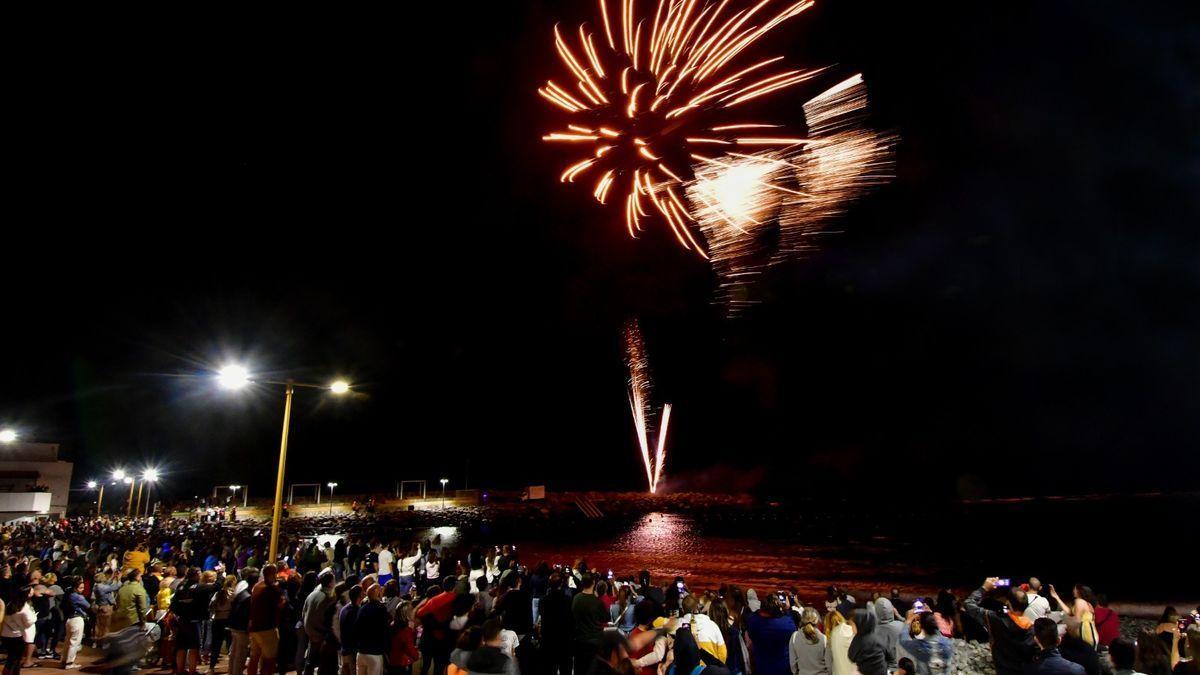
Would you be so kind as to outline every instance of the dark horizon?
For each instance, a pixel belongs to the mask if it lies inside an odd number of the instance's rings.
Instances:
[[[773,270],[761,291],[764,304],[738,319],[723,318],[709,268],[656,229],[631,242],[615,212],[598,208],[585,188],[565,189],[557,180],[567,154],[538,140],[557,118],[534,90],[559,72],[551,40],[552,24],[592,19],[595,2],[551,1],[382,17],[291,16],[265,29],[184,23],[155,28],[39,25],[22,37],[7,167],[11,216],[0,274],[6,288],[0,426],[15,425],[27,440],[61,443],[79,484],[115,464],[161,463],[164,494],[185,497],[219,484],[248,483],[259,497],[273,486],[282,401],[276,389],[226,395],[212,387],[205,373],[234,358],[280,377],[322,381],[345,375],[367,398],[334,400],[301,391],[292,426],[288,482],[338,481],[339,491],[388,490],[394,479],[447,477],[460,486],[469,460],[474,485],[637,490],[644,484],[625,397],[620,328],[635,315],[643,326],[658,400],[674,403],[667,485],[837,495],[873,485],[946,497],[1194,489],[1200,421],[1199,313],[1200,113],[1196,15],[1180,5],[1057,1],[1040,7],[917,7],[827,0],[789,23],[765,48],[800,63],[865,74],[875,127],[899,133],[896,179],[853,207],[820,252]],[[776,104],[798,106],[807,89]]]

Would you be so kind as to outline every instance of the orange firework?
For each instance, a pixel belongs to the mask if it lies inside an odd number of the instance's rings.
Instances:
[[[572,80],[564,84],[551,80],[537,92],[570,115],[570,125],[542,136],[545,141],[586,146],[586,153],[564,169],[559,180],[571,183],[586,177],[594,182],[592,194],[601,204],[620,203],[629,234],[635,238],[652,212],[661,215],[682,247],[709,257],[692,232],[696,218],[681,195],[685,185],[695,177],[694,162],[708,163],[712,155],[797,146],[807,139],[782,129],[780,125],[735,119],[733,109],[809,79],[820,71],[784,68],[780,56],[743,64],[737,58],[775,27],[812,6],[812,0],[782,3],[766,0],[740,7],[730,0],[658,0],[652,16],[638,14],[634,0],[599,0],[600,24],[595,29],[583,24],[568,35],[555,26],[555,46]]]

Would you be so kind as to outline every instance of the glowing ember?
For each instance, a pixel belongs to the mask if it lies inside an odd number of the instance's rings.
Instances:
[[[658,430],[655,451],[651,454],[652,408],[650,403],[651,385],[648,363],[640,328],[636,320],[631,320],[626,324],[625,331],[626,362],[629,370],[628,395],[636,433],[646,473],[649,491],[655,493],[661,478],[666,456],[666,441],[671,412],[671,403],[664,404],[661,415],[661,425]]]

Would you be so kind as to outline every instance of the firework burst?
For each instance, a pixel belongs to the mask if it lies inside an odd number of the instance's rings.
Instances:
[[[717,159],[707,159],[695,167],[695,178],[685,185],[693,217],[705,241],[719,284],[718,295],[733,315],[756,303],[749,289],[769,264],[781,262],[814,249],[817,235],[828,233],[830,224],[871,187],[886,181],[890,176],[895,136],[863,128],[867,104],[866,90],[861,75],[854,75],[813,97],[803,106],[809,134],[804,145],[753,154],[729,152]]]
[[[666,440],[671,412],[671,403],[663,405],[653,453],[651,449],[653,414],[650,398],[652,388],[646,352],[639,325],[636,320],[630,320],[624,328],[626,363],[629,371],[628,396],[641,455],[646,473],[649,491],[654,494],[661,478],[666,456]]]
[[[636,237],[652,212],[660,215],[682,247],[708,257],[692,230],[696,219],[681,196],[686,183],[694,178],[693,164],[713,161],[711,156],[733,151],[750,152],[805,143],[805,139],[776,125],[737,118],[739,106],[808,80],[820,71],[782,68],[782,57],[766,58],[743,66],[738,57],[773,29],[812,6],[812,0],[780,3],[768,0],[740,8],[730,0],[659,0],[652,16],[638,14],[634,0],[599,0],[600,22],[594,28],[585,23],[570,33],[554,27],[555,47],[573,82],[563,85],[551,79],[537,92],[569,115],[569,124],[542,137],[544,141],[578,145],[586,150],[560,174],[561,182],[593,181],[592,195],[602,204],[620,203],[629,235]]]

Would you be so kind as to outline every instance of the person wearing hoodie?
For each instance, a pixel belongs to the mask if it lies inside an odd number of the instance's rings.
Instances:
[[[859,609],[854,611],[852,620],[855,630],[855,635],[849,646],[848,653],[850,660],[854,662],[861,675],[887,675],[888,668],[886,652],[884,642],[876,628],[877,624],[875,612],[869,609]]]
[[[752,672],[756,675],[790,675],[791,671],[789,651],[789,645],[792,635],[795,631],[795,623],[789,614],[790,604],[785,596],[777,594],[771,596],[761,605],[759,610],[749,615],[747,621],[747,630],[751,647]]]
[[[675,638],[672,652],[674,672],[678,675],[731,675],[723,663],[718,661],[709,653],[699,647],[691,631],[675,631]]]
[[[884,645],[887,662],[890,669],[895,669],[898,665],[899,656],[897,646],[902,634],[906,629],[906,624],[896,619],[896,611],[889,598],[881,597],[875,601],[874,607],[878,624],[876,629],[879,636]]]
[[[821,619],[815,607],[805,607],[801,613],[801,626],[792,636],[789,643],[789,659],[792,675],[829,675],[827,640],[818,627]]]

